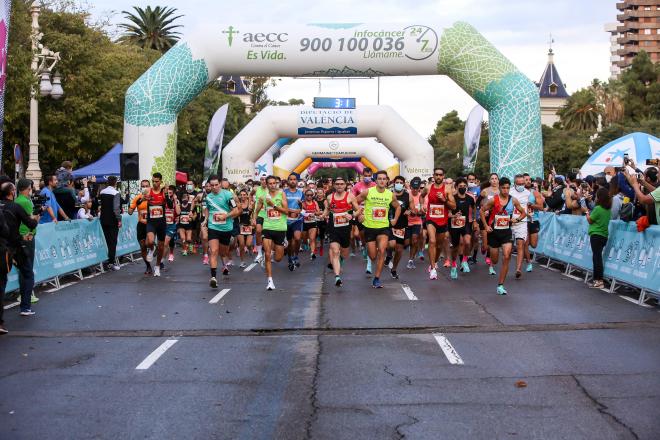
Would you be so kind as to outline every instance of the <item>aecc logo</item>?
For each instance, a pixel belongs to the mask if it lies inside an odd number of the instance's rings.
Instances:
[[[270,33],[243,33],[243,41],[247,43],[263,43],[267,42],[272,43],[283,43],[288,41],[288,33],[278,33],[272,32]],[[231,26],[227,30],[223,30],[222,33],[227,35],[228,43],[231,48],[234,36],[240,34],[240,31]]]

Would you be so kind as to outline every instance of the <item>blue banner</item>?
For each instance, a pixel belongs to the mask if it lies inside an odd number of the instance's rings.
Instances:
[[[630,285],[656,292],[660,291],[660,226],[652,226],[641,233],[637,231],[636,222],[610,221],[608,243],[603,252],[604,272],[605,277],[615,279]],[[562,261],[583,269],[593,271],[592,255],[588,232],[588,224],[585,217],[569,215],[557,215],[550,213],[539,213],[541,226],[536,252],[555,260]]]
[[[122,216],[122,226],[119,231],[116,253],[117,257],[140,251],[140,246],[137,240],[137,230],[138,216],[136,212],[132,215],[124,214]]]

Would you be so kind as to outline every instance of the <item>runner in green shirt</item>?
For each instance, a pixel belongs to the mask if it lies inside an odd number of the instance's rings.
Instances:
[[[253,226],[255,229],[256,246],[257,250],[257,256],[254,261],[257,263],[263,263],[262,242],[262,238],[263,222],[266,215],[265,208],[258,211],[256,209],[257,202],[262,199],[267,195],[268,191],[266,180],[268,176],[266,173],[260,173],[260,185],[253,188],[252,193],[254,197],[255,214],[256,221],[253,221]]]
[[[263,221],[263,237],[262,237],[264,257],[267,276],[267,290],[271,291],[275,289],[272,277],[271,251],[274,250],[274,258],[277,263],[283,258],[284,252],[284,243],[286,235],[287,225],[287,216],[289,212],[287,201],[278,185],[280,181],[274,176],[268,176],[267,180],[268,192],[265,196],[258,199],[255,212],[259,212],[264,208],[266,215]]]

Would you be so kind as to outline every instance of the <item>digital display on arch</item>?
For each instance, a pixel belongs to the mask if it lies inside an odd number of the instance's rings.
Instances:
[[[320,97],[314,97],[313,107],[319,109],[356,109],[356,98],[342,98]]]

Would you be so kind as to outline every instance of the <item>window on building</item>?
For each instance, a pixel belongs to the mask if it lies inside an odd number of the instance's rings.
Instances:
[[[659,28],[657,29],[656,30],[658,35],[660,35],[660,28]]]
[[[649,6],[647,6],[643,8],[645,9],[643,10],[647,11],[651,11],[651,7]]]
[[[651,31],[653,30],[649,29],[644,29],[644,35],[651,35],[652,32]]]
[[[233,80],[229,80],[228,82],[227,80],[227,90],[230,92],[235,92],[236,90],[236,85],[234,81]]]
[[[556,84],[551,84],[549,87],[549,93],[552,95],[556,95],[558,90],[558,88]]]

